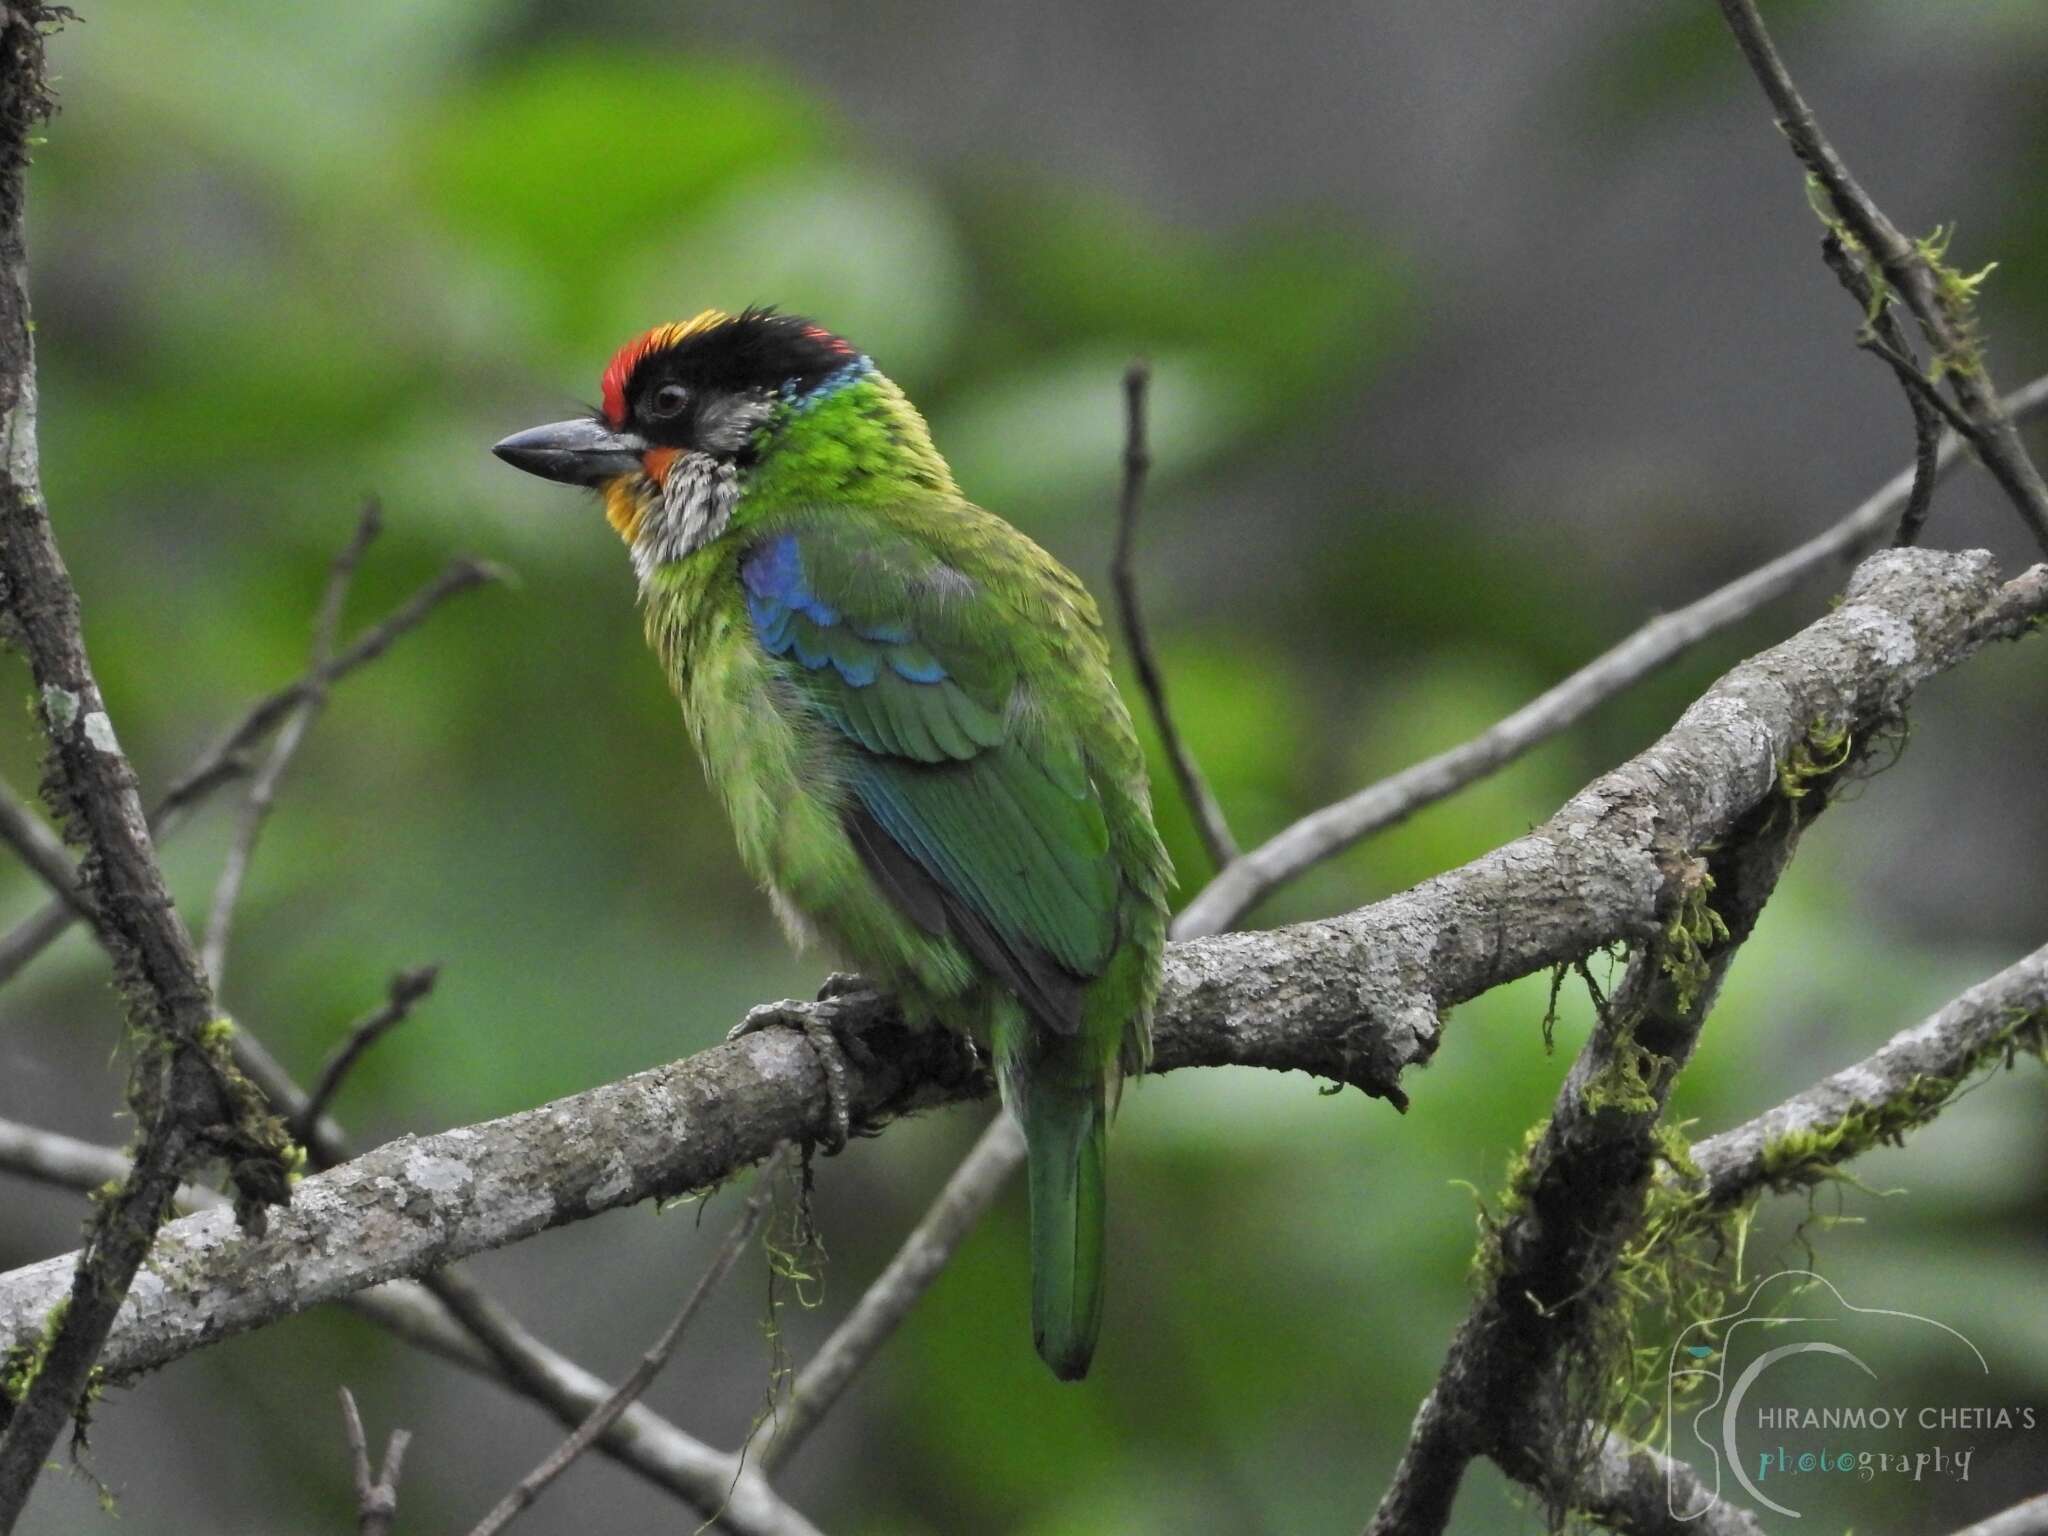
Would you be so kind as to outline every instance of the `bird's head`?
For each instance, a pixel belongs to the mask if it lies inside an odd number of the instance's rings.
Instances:
[[[722,534],[746,472],[770,449],[782,425],[823,396],[872,373],[871,365],[849,343],[801,317],[751,308],[737,315],[709,309],[686,321],[656,327],[620,347],[603,373],[600,406],[589,415],[529,429],[498,441],[492,451],[506,463],[540,477],[599,490],[610,522],[636,551],[650,538],[663,545],[650,558],[676,559]]]

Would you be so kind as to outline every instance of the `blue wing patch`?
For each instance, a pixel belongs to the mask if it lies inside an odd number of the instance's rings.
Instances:
[[[773,656],[792,656],[810,672],[831,667],[846,684],[857,689],[873,686],[883,666],[907,683],[931,685],[948,681],[947,669],[929,649],[917,642],[909,626],[899,622],[851,623],[842,630],[842,613],[815,593],[807,582],[797,536],[785,533],[762,541],[744,556],[739,567],[748,611],[760,644]]]

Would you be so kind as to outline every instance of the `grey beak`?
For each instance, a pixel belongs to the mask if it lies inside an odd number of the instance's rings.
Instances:
[[[578,418],[530,428],[502,439],[491,451],[510,466],[549,480],[583,486],[595,486],[642,467],[642,456],[649,445],[638,434],[615,432],[592,418]]]

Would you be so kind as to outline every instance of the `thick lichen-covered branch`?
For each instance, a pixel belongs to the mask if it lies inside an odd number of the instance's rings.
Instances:
[[[1428,1536],[1445,1528],[1467,1463],[1483,1454],[1541,1494],[1557,1528],[1569,1512],[1585,1509],[1600,1446],[1630,1384],[1629,1317],[1637,1293],[1615,1282],[1620,1260],[1641,1219],[1660,1155],[1659,1123],[1673,1081],[1691,1055],[1726,972],[1789,862],[1801,831],[1827,802],[1810,788],[1797,797],[1762,800],[1726,836],[1684,859],[1679,899],[1663,930],[1638,944],[1612,997],[1594,993],[1599,1022],[1562,1086],[1555,1107],[1512,1165],[1499,1210],[1490,1214],[1477,1263],[1478,1293],[1454,1337],[1393,1479],[1368,1529],[1372,1536]],[[1854,754],[1844,749],[1834,771],[1847,770]]]
[[[1821,719],[1865,736],[1896,716],[1914,687],[1987,643],[1983,615],[2014,606],[1986,556],[1899,549],[1867,561],[1834,612],[1720,679],[1656,745],[1584,790],[1534,833],[1404,893],[1343,916],[1270,932],[1233,934],[1170,946],[1160,1007],[1155,1071],[1229,1063],[1309,1072],[1399,1100],[1403,1070],[1427,1060],[1441,1038],[1443,1010],[1503,983],[1616,941],[1658,939],[1695,888],[1699,862],[1686,853],[1729,838],[1760,806],[1781,805],[1780,770]],[[793,1030],[768,1030],[671,1065],[494,1122],[394,1143],[306,1182],[267,1236],[238,1235],[220,1214],[195,1215],[167,1229],[110,1344],[106,1367],[116,1377],[148,1369],[220,1337],[603,1210],[718,1183],[790,1139],[821,1138],[831,1116],[824,1074],[808,1042]],[[853,1111],[873,1126],[913,1109],[985,1094],[987,1086],[936,1033],[903,1030],[882,998],[861,994],[811,1006],[854,1039]],[[62,1290],[62,1258],[0,1277],[0,1347],[32,1330]]]
[[[1721,835],[1691,843],[1677,860],[1678,895],[1660,932],[1635,944],[1627,972],[1612,998],[1593,993],[1600,1021],[1560,1093],[1556,1107],[1516,1160],[1478,1260],[1479,1293],[1459,1329],[1369,1531],[1385,1536],[1423,1536],[1444,1529],[1468,1461],[1483,1454],[1543,1494],[1555,1527],[1572,1511],[1586,1512],[1598,1464],[1598,1439],[1621,1415],[1634,1389],[1633,1333],[1639,1309],[1679,1302],[1677,1272],[1649,1244],[1669,1241],[1675,1229],[1652,1207],[1659,1163],[1695,1166],[1659,1123],[1672,1082],[1692,1052],[1729,964],[1749,934],[1806,826],[1900,720],[1897,710],[1871,712],[1844,698],[1814,712],[1802,733],[1775,751],[1776,786]],[[1980,611],[1977,632],[2011,632],[2003,589]]]

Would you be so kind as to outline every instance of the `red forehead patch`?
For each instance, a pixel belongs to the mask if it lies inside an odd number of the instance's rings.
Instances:
[[[655,327],[619,348],[604,371],[601,384],[601,404],[606,421],[615,430],[622,428],[626,420],[625,390],[638,363],[651,352],[660,351],[690,336],[725,322],[731,318],[727,313],[713,309],[703,311],[689,320]]]

